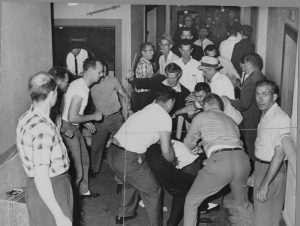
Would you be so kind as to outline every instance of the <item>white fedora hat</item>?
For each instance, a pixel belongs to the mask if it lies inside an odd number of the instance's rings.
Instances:
[[[197,68],[201,70],[201,69],[206,68],[217,68],[221,67],[220,63],[218,59],[218,58],[207,56],[203,56],[201,60],[200,61],[200,66]]]

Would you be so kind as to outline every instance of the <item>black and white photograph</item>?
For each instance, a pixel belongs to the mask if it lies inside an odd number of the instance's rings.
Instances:
[[[299,82],[299,2],[292,0],[284,2],[268,0],[242,1],[148,0],[108,0],[71,2],[55,0],[9,1],[0,1],[0,226],[266,226],[300,226],[300,157],[299,152],[300,130],[298,119],[300,115]]]

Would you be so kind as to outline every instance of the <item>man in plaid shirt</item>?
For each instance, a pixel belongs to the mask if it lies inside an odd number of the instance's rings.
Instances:
[[[57,86],[55,80],[46,72],[40,72],[30,77],[28,87],[32,102],[30,109],[22,115],[19,119],[16,132],[16,138],[18,150],[20,155],[27,178],[25,197],[29,214],[30,226],[51,226],[55,225],[62,226],[72,226],[73,198],[73,193],[68,174],[69,164],[69,160],[66,149],[59,132],[56,126],[51,120],[49,116],[51,107],[55,104],[57,97]]]
[[[154,53],[154,47],[151,43],[145,42],[140,45],[140,51],[142,56],[141,57],[138,63],[136,68],[135,73],[136,78],[151,78],[153,75],[153,68],[152,64],[150,60],[152,60]],[[139,89],[135,88],[135,90],[133,98],[133,108],[134,112],[140,110],[151,102],[149,102],[151,93],[149,89]]]

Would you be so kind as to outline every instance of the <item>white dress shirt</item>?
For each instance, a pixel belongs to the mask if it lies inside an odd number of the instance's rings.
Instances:
[[[164,55],[161,55],[159,59],[159,68],[160,66],[159,73],[165,75],[166,75],[165,71],[165,67],[170,63],[172,63],[176,61],[176,60],[180,58],[179,57],[171,51],[170,51],[168,55],[166,61]]]
[[[219,72],[217,72],[213,77],[210,82],[211,92],[216,94],[220,96],[226,96],[231,99],[235,99],[234,91],[234,87],[232,83],[228,77],[224,75]]]
[[[272,159],[275,152],[275,147],[280,146],[281,144],[281,139],[286,136],[290,136],[290,129],[291,121],[288,115],[275,103],[274,103],[270,109],[261,117],[257,132],[257,137],[255,143],[255,157],[261,160],[270,162]]]
[[[194,90],[195,85],[200,82],[204,82],[203,72],[197,68],[200,66],[200,63],[196,60],[191,57],[190,61],[186,64],[183,63],[182,58],[180,58],[174,62],[177,64],[181,67],[182,71],[182,74],[180,78],[179,82],[184,86],[191,92],[195,91]]]
[[[221,56],[228,59],[229,60],[231,60],[233,50],[234,46],[239,40],[240,39],[234,36],[232,36],[228,37],[225,41],[224,39],[220,44],[219,51],[220,52],[220,56]]]
[[[78,76],[82,71],[83,73],[83,64],[84,60],[88,58],[88,52],[86,50],[82,49],[81,49],[79,53],[76,57],[77,61],[77,68]],[[74,54],[70,52],[71,53],[68,53],[66,60],[67,67],[70,72],[75,75],[76,75],[75,62],[75,58]]]
[[[213,42],[210,40],[206,38],[202,41],[199,39],[194,42],[194,44],[202,47],[203,51],[204,51],[208,44],[209,45],[213,45]]]
[[[159,141],[160,137],[159,132],[167,131],[171,132],[172,126],[172,120],[169,114],[159,105],[154,103],[148,105],[128,118],[119,130],[114,137],[117,139],[121,147],[125,148],[126,150],[140,154],[145,153],[148,147],[153,144]]]

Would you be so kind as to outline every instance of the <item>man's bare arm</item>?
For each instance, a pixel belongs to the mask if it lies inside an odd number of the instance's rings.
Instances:
[[[159,131],[160,137],[160,144],[161,146],[162,154],[167,161],[174,164],[176,163],[175,160],[175,153],[173,147],[171,143],[171,132],[167,131],[161,131],[160,133]]]

